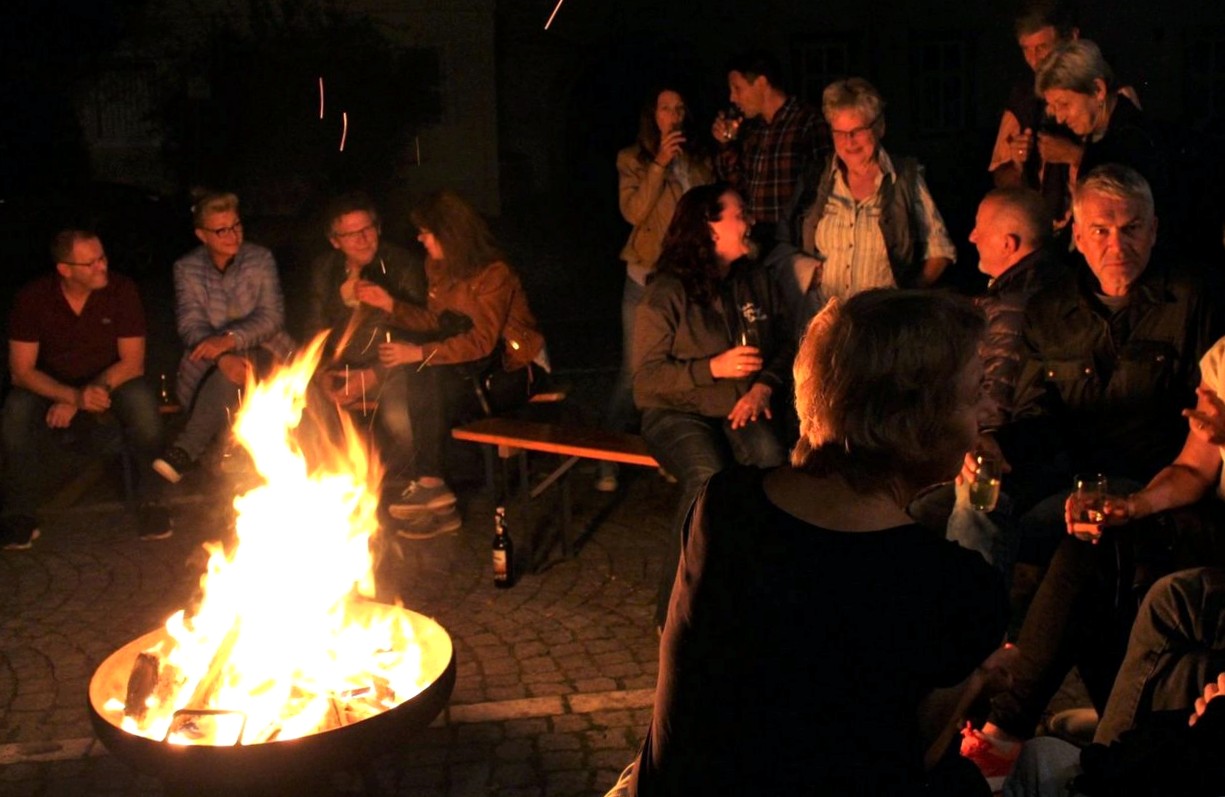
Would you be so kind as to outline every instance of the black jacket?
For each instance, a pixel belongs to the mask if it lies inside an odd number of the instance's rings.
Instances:
[[[1223,334],[1218,285],[1205,286],[1205,276],[1152,261],[1130,291],[1131,302],[1113,316],[1096,296],[1101,287],[1088,267],[1080,267],[1031,298],[1025,317],[1021,375],[1017,385],[1015,419],[1000,437],[1015,472],[1028,463],[1047,469],[1057,460],[1068,469],[1060,478],[1084,470],[1131,477],[1143,482],[1175,458],[1188,431],[1180,410],[1195,405],[1195,389],[1200,381],[1198,362],[1206,350]]]

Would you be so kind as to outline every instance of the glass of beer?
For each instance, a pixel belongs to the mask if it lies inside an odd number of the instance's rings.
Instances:
[[[979,452],[974,457],[977,468],[974,477],[969,486],[969,501],[971,506],[978,511],[989,512],[994,510],[999,498],[1002,470],[1002,465],[1000,460],[990,454]]]
[[[1095,543],[1101,535],[1101,525],[1105,518],[1105,507],[1107,499],[1107,479],[1102,473],[1076,474],[1074,481],[1074,490],[1071,496],[1071,522],[1070,531],[1080,539]]]

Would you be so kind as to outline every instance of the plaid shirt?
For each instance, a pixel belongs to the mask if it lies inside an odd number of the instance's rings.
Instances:
[[[745,121],[740,139],[720,148],[716,156],[716,171],[720,179],[726,180],[745,197],[748,211],[756,223],[776,224],[785,212],[806,166],[811,162],[820,162],[822,145],[820,130],[823,121],[812,107],[793,96],[788,98],[770,123],[759,117]]]
[[[286,358],[293,348],[293,342],[284,329],[284,304],[275,261],[270,249],[245,242],[224,272],[217,270],[204,246],[198,247],[175,262],[173,271],[176,299],[176,326],[186,350],[180,363],[176,387],[180,401],[188,407],[203,374],[214,365],[211,361],[187,359],[191,350],[205,338],[230,332],[237,338],[237,352],[262,346],[278,358]]]

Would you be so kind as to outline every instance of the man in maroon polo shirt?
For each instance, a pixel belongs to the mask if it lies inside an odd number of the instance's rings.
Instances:
[[[71,229],[59,232],[50,242],[55,271],[26,284],[18,293],[9,320],[9,363],[12,386],[3,406],[4,508],[0,518],[0,547],[6,550],[27,550],[39,534],[35,512],[42,499],[64,476],[65,447],[93,447],[120,431],[124,445],[136,462],[138,528],[141,539],[163,539],[171,535],[169,514],[156,500],[156,480],[142,477],[162,444],[161,422],[153,392],[143,380],[146,338],[145,316],[135,284],[126,277],[110,274],[103,245],[94,232]]]

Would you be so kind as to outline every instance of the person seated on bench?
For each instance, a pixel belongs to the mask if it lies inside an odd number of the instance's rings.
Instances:
[[[162,426],[154,394],[143,378],[146,341],[146,320],[136,286],[128,277],[109,273],[107,255],[95,232],[68,228],[54,235],[50,249],[56,269],[21,288],[9,319],[9,364],[12,386],[3,407],[4,507],[0,545],[4,550],[26,550],[39,535],[34,511],[64,470],[61,444],[101,442],[107,430],[118,430],[136,462],[137,529],[141,539],[163,539],[172,535],[169,514],[158,502],[157,480],[143,476],[162,443]]]
[[[643,411],[641,431],[652,455],[681,483],[681,496],[658,590],[656,620],[662,626],[680,551],[680,529],[695,495],[709,477],[733,462],[769,468],[783,463],[787,455],[774,421],[774,401],[790,401],[789,374],[795,350],[775,284],[767,270],[750,257],[749,225],[740,195],[725,182],[692,189],[682,196],[666,234],[657,271],[637,309],[633,346],[635,403]]]
[[[384,369],[378,359],[378,343],[407,334],[390,323],[389,311],[358,299],[358,286],[367,299],[385,294],[393,300],[424,306],[426,301],[426,280],[422,256],[381,239],[380,217],[370,197],[356,191],[334,198],[324,212],[327,238],[334,250],[315,259],[311,269],[311,284],[306,308],[304,329],[309,339],[322,330],[331,330],[319,381],[331,399],[343,407],[363,410],[368,399],[378,402],[373,415],[382,443],[380,450],[388,475],[394,477],[407,471],[412,456],[412,429],[407,406],[407,378],[403,368]],[[431,335],[406,337],[411,342],[424,343]],[[365,290],[368,286],[382,291]]]
[[[716,474],[700,492],[684,528],[683,553],[660,646],[659,674],[652,717],[630,779],[628,795],[960,795],[989,793],[981,775],[958,755],[953,740],[958,717],[983,689],[998,688],[1015,650],[1001,646],[1008,618],[1002,577],[976,554],[919,526],[904,511],[918,490],[953,477],[977,434],[983,370],[976,352],[985,324],[968,300],[928,291],[876,289],[862,292],[821,312],[810,325],[795,362],[796,405],[802,430],[789,465],[766,471],[735,466]]]
[[[152,465],[157,472],[171,483],[178,483],[218,434],[229,427],[250,369],[262,374],[289,355],[294,344],[284,328],[284,303],[274,256],[267,248],[244,241],[243,225],[239,215],[239,199],[233,193],[200,191],[192,208],[196,236],[202,243],[174,263],[177,329],[185,347],[178,370],[177,391],[181,404],[191,409],[183,431]]]
[[[397,340],[379,344],[379,359],[387,368],[402,367],[408,379],[408,407],[414,434],[413,480],[388,508],[390,516],[404,522],[396,533],[408,539],[423,539],[457,531],[463,523],[456,509],[456,497],[444,480],[444,455],[451,428],[464,419],[526,403],[534,380],[542,377],[533,364],[547,371],[544,342],[517,274],[506,262],[484,220],[471,205],[451,190],[443,190],[430,195],[410,213],[427,254],[428,301],[426,307],[395,300],[381,287],[367,282],[357,285],[357,300],[388,311],[396,324],[410,332],[434,332],[443,336],[435,343],[419,344]]]

